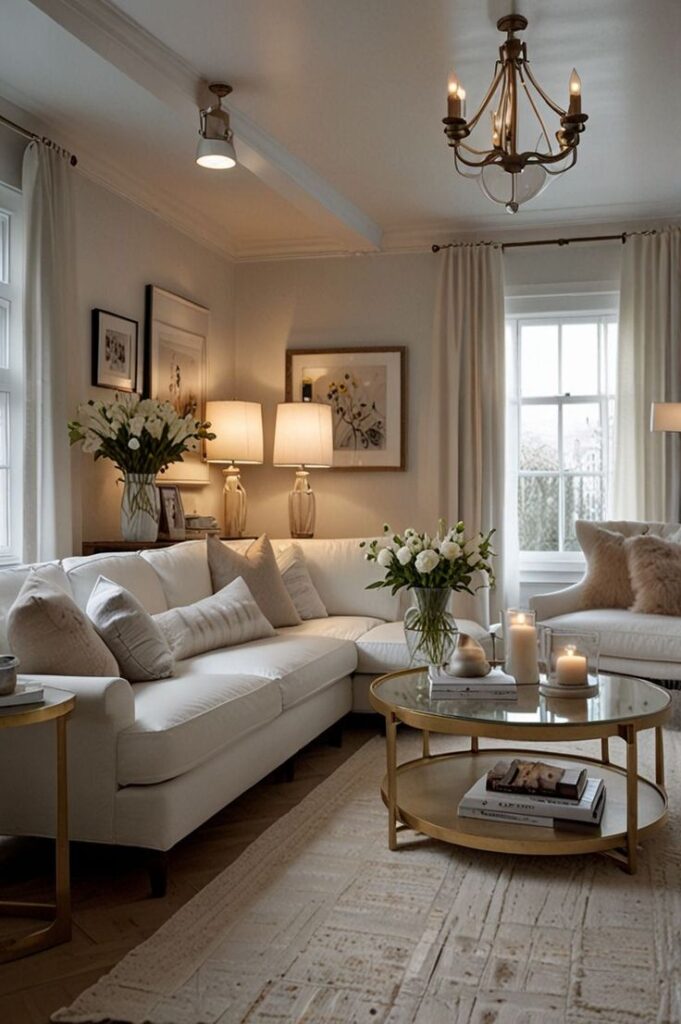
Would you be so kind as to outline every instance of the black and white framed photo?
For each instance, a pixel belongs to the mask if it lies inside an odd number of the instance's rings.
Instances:
[[[348,470],[404,470],[406,466],[406,387],[405,372],[406,350],[404,346],[320,349],[289,349],[286,353],[286,401],[310,401],[330,405],[332,410],[333,434],[333,468]]]
[[[185,540],[185,517],[181,495],[179,488],[173,485],[160,484],[159,489],[161,512],[159,528],[159,535],[165,538],[173,540]]]
[[[140,391],[142,387],[143,362],[139,348],[138,322],[103,309],[95,308],[92,312],[92,385],[122,392],[131,392]]]

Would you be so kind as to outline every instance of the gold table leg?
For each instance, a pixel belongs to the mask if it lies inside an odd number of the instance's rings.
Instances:
[[[470,748],[472,753],[478,753],[479,749],[479,741],[477,736],[471,736],[471,746]]]
[[[430,733],[426,730],[422,730],[422,755],[425,759],[430,756]]]
[[[601,739],[601,760],[603,764],[610,764],[609,745],[609,737],[605,737]]]
[[[638,808],[638,777],[637,734],[634,726],[626,726],[624,737],[627,744],[626,766],[627,776],[627,869],[630,874],[635,874],[637,869]]]
[[[660,787],[665,787],[665,771],[664,758],[663,735],[662,728],[658,725],[655,730],[655,760],[656,782]]]
[[[395,715],[391,712],[386,717],[386,742],[389,822],[388,837],[389,850],[393,851],[397,849],[397,811],[396,788],[397,781],[396,776],[396,744],[397,722]]]

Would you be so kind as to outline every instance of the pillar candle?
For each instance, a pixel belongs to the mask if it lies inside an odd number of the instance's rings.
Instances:
[[[586,686],[588,682],[588,665],[586,656],[577,654],[574,646],[567,645],[565,649],[565,653],[557,658],[556,665],[557,681],[559,685],[572,686]]]
[[[537,643],[537,630],[533,625],[518,623],[510,626],[509,631],[509,649],[511,668],[511,674],[515,677],[517,684],[535,684],[539,682],[539,677]]]

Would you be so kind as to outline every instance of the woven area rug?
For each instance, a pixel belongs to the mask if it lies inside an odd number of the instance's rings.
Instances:
[[[405,848],[390,854],[386,840],[386,813],[377,791],[384,769],[384,741],[373,739],[289,813],[253,843],[244,854],[107,975],[52,1019],[56,1021],[173,1024],[465,1024],[679,1024],[681,1015],[681,732],[665,733],[672,812],[668,826],[643,845],[638,875],[630,878],[609,859],[599,856],[526,858],[476,852],[437,843],[409,832],[399,835]],[[400,756],[416,755],[415,735],[400,737]],[[441,737],[438,749],[456,749],[459,741]],[[643,739],[642,762],[650,768],[650,743]]]

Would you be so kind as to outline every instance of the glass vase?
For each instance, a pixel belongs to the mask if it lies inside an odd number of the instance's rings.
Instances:
[[[429,666],[442,667],[449,662],[457,642],[458,630],[455,620],[447,610],[447,606],[451,593],[450,588],[412,588],[415,603],[406,612],[404,622],[405,637],[410,657],[410,666]]]
[[[160,512],[160,500],[154,474],[144,474],[124,473],[123,481],[124,485],[121,509],[121,531],[123,539],[128,541],[149,542],[156,541],[158,536]]]

